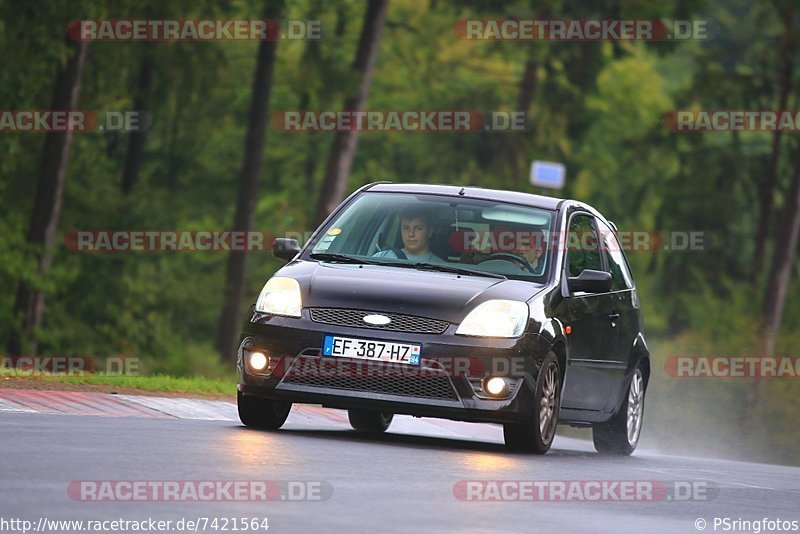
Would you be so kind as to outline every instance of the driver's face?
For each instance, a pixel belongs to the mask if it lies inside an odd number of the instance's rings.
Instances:
[[[541,247],[534,245],[533,247],[528,249],[523,252],[523,256],[527,259],[532,266],[535,267],[538,265],[539,258],[541,257],[543,251]]]
[[[429,253],[429,241],[432,231],[423,219],[417,218],[403,218],[401,221],[401,233],[405,250],[413,255],[423,255]]]
[[[540,257],[542,256],[544,243],[542,234],[532,233],[530,247],[522,251],[522,255],[527,259],[530,264],[534,267],[538,265]]]

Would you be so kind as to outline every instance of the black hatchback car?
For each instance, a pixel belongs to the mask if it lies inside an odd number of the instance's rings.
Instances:
[[[238,408],[241,421],[248,426],[275,430],[285,422],[292,403],[308,403],[348,410],[351,426],[360,431],[384,432],[396,414],[502,424],[509,449],[544,454],[552,444],[557,422],[592,428],[596,450],[605,453],[630,455],[639,441],[650,363],[636,287],[613,224],[585,203],[522,193],[456,186],[377,183],[363,187],[344,201],[325,221],[302,249],[294,239],[275,239],[272,253],[288,261],[264,286],[243,329],[238,355]]]

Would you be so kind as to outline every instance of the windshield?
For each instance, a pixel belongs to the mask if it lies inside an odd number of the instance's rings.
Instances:
[[[355,263],[383,263],[411,267],[424,265],[431,270],[463,270],[463,274],[496,276],[540,282],[545,280],[551,253],[544,244],[554,219],[553,211],[493,201],[417,194],[367,192],[362,194],[320,232],[305,254],[307,258],[325,261],[351,261]]]

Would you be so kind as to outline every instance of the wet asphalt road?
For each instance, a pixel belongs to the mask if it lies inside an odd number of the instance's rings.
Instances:
[[[228,518],[228,531],[234,531],[230,518],[268,518],[269,532],[422,532],[698,532],[696,520],[706,520],[705,532],[723,532],[721,525],[714,529],[714,518],[800,520],[800,468],[650,454],[645,449],[628,458],[608,458],[595,454],[589,442],[557,436],[552,452],[542,457],[509,454],[504,450],[499,427],[461,424],[461,429],[474,429],[474,440],[434,431],[422,421],[398,417],[390,433],[379,437],[365,436],[350,430],[345,420],[294,411],[283,430],[271,433],[247,429],[234,421],[193,420],[14,413],[0,413],[0,445],[3,455],[0,477],[0,519],[24,518],[38,524],[39,518],[89,520],[171,520],[218,517],[217,528],[199,528],[198,532],[223,532],[221,518]],[[295,481],[295,498],[304,487],[320,496],[317,500],[251,502],[87,502],[73,499],[67,491],[72,480],[250,480]],[[655,500],[634,501],[482,502],[465,500],[466,482],[488,480],[567,481],[606,480],[643,481],[656,487]],[[672,494],[676,482],[687,494],[694,481],[695,500],[683,500]],[[489,486],[472,486],[471,496],[492,496]]]

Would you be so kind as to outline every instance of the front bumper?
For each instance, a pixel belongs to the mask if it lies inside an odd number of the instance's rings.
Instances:
[[[549,349],[549,344],[539,334],[527,334],[517,339],[483,338],[453,335],[457,326],[451,325],[441,334],[423,334],[325,324],[312,321],[307,309],[303,309],[301,318],[278,317],[254,312],[243,331],[237,359],[239,389],[242,394],[298,403],[319,404],[330,408],[376,410],[422,417],[434,417],[465,421],[502,423],[527,421],[533,413],[535,384],[541,364]],[[420,367],[380,362],[321,356],[325,335],[335,335],[384,341],[420,344],[422,357]],[[481,379],[488,375],[508,377],[511,385],[508,395],[500,399],[489,398],[480,388]],[[254,350],[265,352],[270,358],[271,364],[268,371],[259,373],[247,368],[243,355]]]

